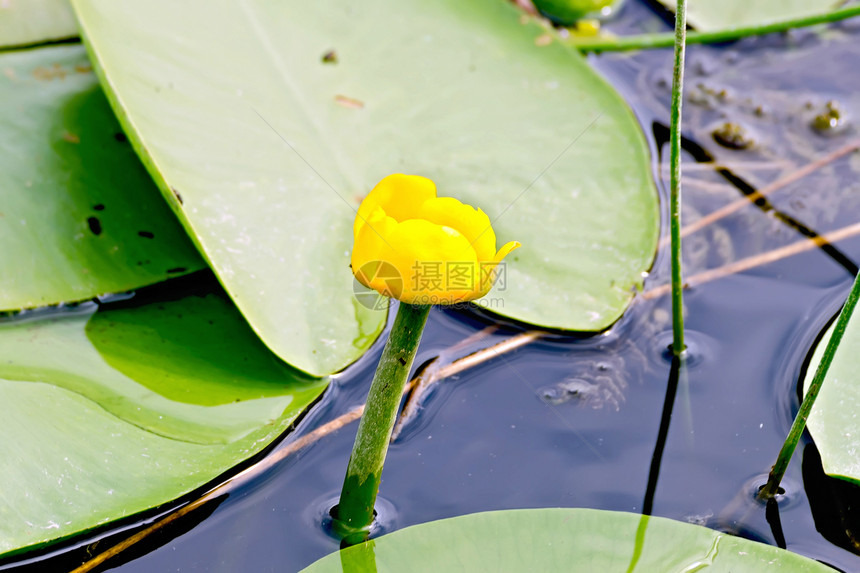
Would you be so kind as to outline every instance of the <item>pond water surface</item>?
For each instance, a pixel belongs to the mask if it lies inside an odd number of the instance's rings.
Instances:
[[[815,558],[844,571],[860,571],[860,557],[846,548],[852,545],[833,504],[857,495],[856,488],[824,478],[807,434],[788,470],[776,522],[752,496],[775,459],[798,405],[796,389],[811,348],[847,296],[860,254],[860,238],[854,237],[827,249],[815,249],[690,288],[685,297],[690,357],[665,399],[671,364],[664,351],[671,337],[669,298],[640,296],[611,331],[590,338],[550,335],[441,382],[424,400],[423,408],[389,451],[381,486],[380,518],[385,531],[467,513],[510,508],[579,507],[650,513],[735,533]],[[806,30],[713,47],[691,46],[688,55],[688,94],[685,106],[685,222],[692,221],[859,137],[849,118],[860,108],[860,76],[856,72],[860,43],[859,25],[847,23],[813,31]],[[339,547],[319,523],[339,493],[356,427],[353,423],[311,445],[233,493],[143,541],[103,566],[127,573],[162,571],[297,571]],[[693,235],[685,242],[686,276],[798,242],[810,233],[826,233],[860,220],[860,158],[856,152],[833,163]],[[590,61],[630,102],[658,158],[663,158],[668,113],[671,50],[591,56]],[[380,340],[366,357],[343,372],[279,448],[362,403],[383,344]],[[423,364],[456,343],[496,322],[487,314],[433,309],[416,364]],[[609,28],[620,33],[671,29],[651,7],[630,1]],[[0,567],[45,570],[66,570],[89,550],[86,539],[47,555]],[[822,135],[810,126],[829,101],[837,101],[850,123]],[[727,122],[740,125],[754,144],[744,151],[719,145],[711,134]],[[668,254],[659,252],[645,291],[668,282]],[[475,346],[487,346],[523,331],[505,323]],[[722,172],[704,162],[709,156],[723,164]]]

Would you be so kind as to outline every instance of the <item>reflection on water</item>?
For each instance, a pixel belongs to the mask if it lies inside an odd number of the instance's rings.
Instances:
[[[816,530],[828,541],[853,553],[860,555],[860,514],[856,511],[860,504],[860,486],[846,481],[824,475],[820,454],[813,443],[807,443],[803,450],[802,472],[805,491],[808,498]]]

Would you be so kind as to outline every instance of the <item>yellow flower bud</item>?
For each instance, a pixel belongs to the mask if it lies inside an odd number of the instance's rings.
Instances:
[[[482,211],[450,197],[437,197],[435,184],[429,179],[416,175],[393,174],[381,180],[360,205],[354,224],[354,245],[351,258],[351,267],[358,282],[382,294],[414,305],[451,304],[473,300],[486,295],[497,277],[499,264],[506,255],[521,245],[515,241],[509,242],[496,252],[496,239],[489,217]]]

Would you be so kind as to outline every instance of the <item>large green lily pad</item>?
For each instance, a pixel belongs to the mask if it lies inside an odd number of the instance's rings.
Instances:
[[[483,303],[500,314],[537,325],[581,331],[601,331],[620,317],[653,259],[658,232],[657,196],[650,175],[648,150],[635,119],[620,97],[571,49],[564,46],[508,2],[497,0],[307,1],[255,0],[240,3],[195,1],[74,0],[85,40],[98,66],[111,101],[149,169],[232,298],[263,340],[281,357],[305,371],[320,374],[340,369],[365,351],[381,329],[385,313],[364,308],[352,295],[349,257],[354,209],[376,182],[392,172],[416,173],[435,179],[441,194],[453,196],[484,209],[493,220],[500,243],[515,239],[525,245],[508,258],[506,280]]]
[[[124,135],[100,87],[81,45],[41,48],[0,54],[0,125],[0,246],[0,310],[34,307],[87,299],[106,293],[126,291],[205,267],[191,242],[166,205]]]
[[[720,572],[754,572],[778,570],[782,572],[833,572],[829,567],[781,549],[718,532],[702,527],[657,517],[647,517],[628,513],[586,509],[529,509],[481,513],[452,518],[410,527],[325,557],[304,570],[308,573],[342,572],[384,572],[491,571],[495,572],[552,571],[570,571],[648,573],[707,571]]]
[[[824,471],[829,475],[846,479],[860,483],[860,417],[860,351],[860,318],[855,314],[848,324],[807,422],[807,426],[820,453]],[[804,381],[804,393],[811,382],[833,330],[832,324],[816,347]]]
[[[309,378],[279,361],[255,336],[225,294],[216,292],[177,300],[98,310],[93,304],[47,318],[0,321],[0,432],[0,555],[36,546],[169,502],[201,486],[268,446],[325,389],[327,381]]]
[[[761,26],[826,13],[845,4],[840,0],[757,0],[753,1],[745,0],[692,0],[687,3],[687,22],[698,30],[713,31],[744,26]],[[672,10],[676,8],[676,0],[658,0]]]
[[[72,9],[69,0],[6,0],[0,3],[0,48],[35,44],[43,42],[72,38],[78,35],[77,23]]]

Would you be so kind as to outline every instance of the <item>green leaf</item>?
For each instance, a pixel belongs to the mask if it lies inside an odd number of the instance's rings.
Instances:
[[[35,44],[45,42],[73,38],[78,35],[78,27],[69,0],[7,0],[0,3],[0,48]]]
[[[619,96],[589,68],[583,58],[533,21],[521,22],[519,9],[502,0],[305,1],[258,0],[236,3],[105,0],[74,0],[86,41],[116,110],[144,156],[146,164],[243,314],[270,348],[287,361],[313,374],[339,370],[366,350],[381,329],[385,313],[367,310],[353,298],[349,265],[352,224],[359,201],[381,178],[395,171],[432,177],[443,196],[455,196],[484,210],[493,218],[499,241],[520,240],[524,246],[508,257],[505,289],[498,287],[481,304],[500,314],[537,325],[581,331],[602,331],[621,315],[653,259],[658,233],[657,197],[650,174],[648,150],[633,116]]]
[[[0,54],[0,124],[4,125],[0,139],[0,244],[4,245],[0,263],[0,310],[27,308],[88,299],[101,294],[126,291],[202,268],[205,264],[166,205],[125,137],[99,86],[82,45],[43,48]]]
[[[0,427],[4,437],[0,445],[0,554],[43,544],[168,502],[207,483],[269,445],[326,388],[326,381],[306,377],[279,361],[255,336],[225,294],[213,293],[164,302],[113,304],[96,311],[92,302],[76,310],[39,319],[0,321]]]
[[[543,15],[555,23],[567,26],[574,24],[577,20],[590,15],[599,15],[603,9],[611,9],[611,5],[618,0],[533,0],[534,7]]]
[[[758,0],[752,1],[746,0],[698,0],[688,2],[687,17],[689,25],[700,31],[714,31],[744,26],[766,25],[828,12],[842,6],[845,2],[841,0]],[[676,0],[658,0],[672,11],[676,6]]]
[[[409,527],[325,557],[304,570],[308,573],[340,572],[451,571],[483,571],[506,572],[539,571],[635,571],[639,573],[678,571],[749,572],[779,570],[785,572],[833,572],[829,567],[787,551],[697,526],[657,517],[647,517],[628,513],[586,509],[525,509],[472,514]]]
[[[856,316],[848,324],[809,417],[807,425],[821,456],[824,471],[829,475],[854,481],[860,483],[860,458],[857,454],[860,449],[860,420],[857,415],[860,410],[860,385],[857,375],[860,365],[860,323]],[[818,343],[808,368],[804,382],[804,393],[811,382],[833,329],[833,324]]]

